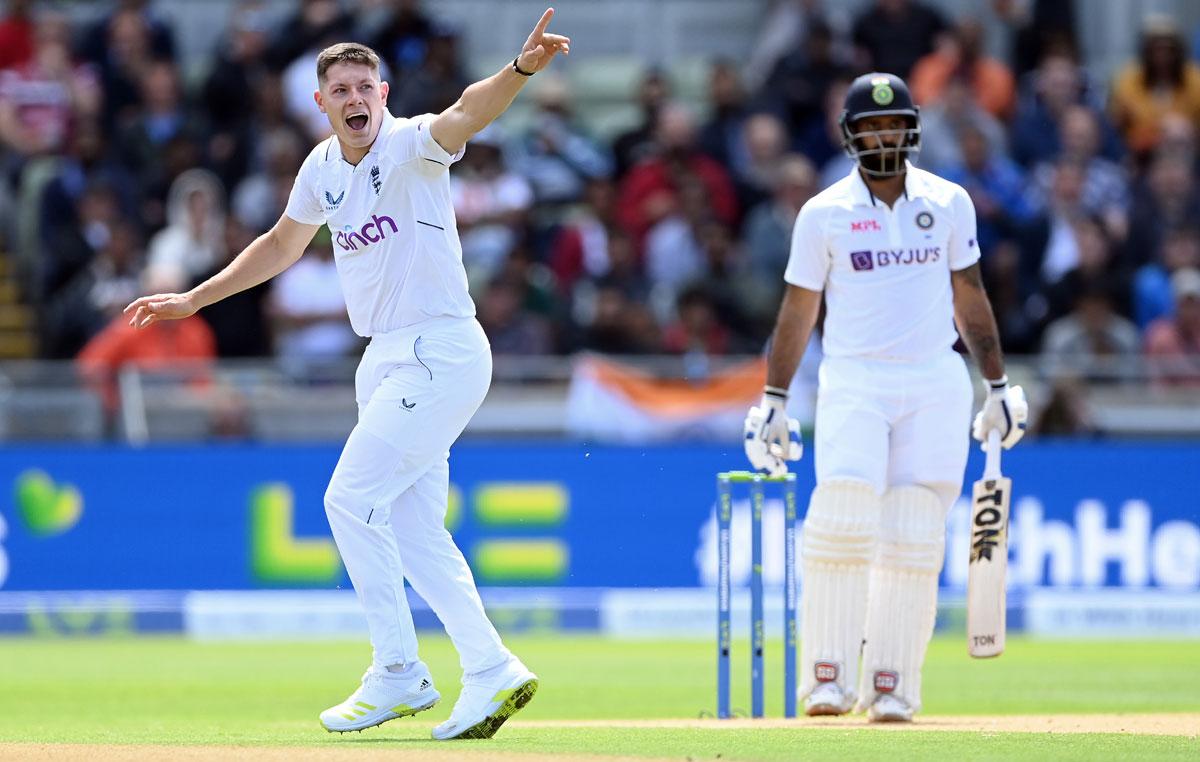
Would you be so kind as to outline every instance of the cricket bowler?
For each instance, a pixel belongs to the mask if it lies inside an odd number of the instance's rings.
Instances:
[[[404,588],[405,579],[437,613],[460,655],[464,686],[448,720],[432,730],[434,739],[488,738],[535,694],[539,680],[504,645],[484,611],[468,565],[444,525],[448,493],[448,451],[485,397],[491,380],[492,354],[470,298],[450,195],[448,170],[462,156],[466,142],[505,111],[524,85],[560,53],[569,54],[570,39],[545,32],[554,12],[547,8],[511,65],[467,88],[456,103],[442,113],[395,119],[387,110],[389,83],[380,80],[379,56],[367,46],[343,42],[323,50],[316,60],[319,88],[313,98],[335,133],[312,150],[299,170],[283,217],[222,271],[187,293],[143,296],[125,308],[134,327],[189,316],[205,306],[270,279],[298,261],[322,223],[331,230],[337,269],[353,330],[370,340],[355,376],[358,422],[349,436],[324,496],[325,510],[340,553],[366,615],[374,658],[357,691],[319,716],[327,731],[359,730],[432,708],[441,697],[422,660]]]
[[[872,722],[909,721],[921,706],[921,668],[934,623],[947,513],[961,492],[967,453],[972,390],[965,362],[952,347],[961,334],[985,381],[986,401],[974,420],[973,436],[982,442],[995,429],[1008,449],[1021,439],[1028,408],[1020,386],[1009,387],[994,317],[981,280],[974,205],[963,188],[911,165],[920,147],[920,114],[904,81],[890,73],[870,73],[856,79],[847,92],[840,120],[844,148],[856,164],[850,174],[807,202],[797,216],[785,276],[787,286],[770,347],[767,382],[761,402],[751,409],[745,423],[745,450],[754,468],[781,475],[802,450],[789,440],[786,393],[816,321],[823,296],[827,304],[815,423],[815,484],[804,523],[800,698],[810,716],[865,711]]]

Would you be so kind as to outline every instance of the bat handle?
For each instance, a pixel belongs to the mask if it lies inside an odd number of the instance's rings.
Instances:
[[[999,478],[1001,475],[1000,456],[1001,452],[1001,436],[999,430],[993,429],[988,433],[985,445],[985,460],[984,479],[990,479]]]

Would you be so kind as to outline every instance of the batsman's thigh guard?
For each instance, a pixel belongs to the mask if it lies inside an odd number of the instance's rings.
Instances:
[[[904,700],[914,712],[920,709],[921,667],[934,626],[939,575],[944,555],[946,509],[937,492],[925,486],[909,485],[891,488],[883,498],[880,540],[871,570],[862,676],[858,710],[866,710],[880,693],[891,693]]]
[[[866,613],[868,576],[880,523],[880,499],[874,487],[866,482],[847,480],[821,482],[813,492],[803,526],[803,556],[800,699],[806,698],[820,682],[836,682],[847,697],[853,698]]]

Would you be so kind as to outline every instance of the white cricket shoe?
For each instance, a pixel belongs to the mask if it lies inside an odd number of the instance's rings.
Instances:
[[[433,707],[440,699],[440,695],[434,687],[431,675],[425,664],[418,661],[401,673],[395,673],[373,666],[363,675],[361,686],[343,702],[320,713],[320,721],[328,732],[360,731],[399,717],[409,716]]]
[[[850,711],[854,703],[853,698],[846,695],[838,684],[834,682],[824,682],[818,684],[806,700],[805,707],[805,713],[809,716],[835,716],[845,714]]]
[[[892,694],[886,693],[878,695],[867,711],[868,721],[873,722],[911,722],[913,718],[913,711],[904,700]]]
[[[508,664],[497,670],[490,670],[477,676],[464,676],[464,686],[449,719],[432,730],[432,737],[437,740],[464,739],[490,739],[505,721],[529,702],[538,688],[538,678],[514,657]]]

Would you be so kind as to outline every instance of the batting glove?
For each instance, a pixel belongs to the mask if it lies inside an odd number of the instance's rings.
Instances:
[[[759,405],[751,408],[745,420],[744,429],[744,450],[752,466],[757,472],[772,476],[780,476],[787,473],[787,460],[797,461],[802,457],[803,449],[799,434],[799,421],[787,417],[785,406],[787,397],[786,391],[773,387],[766,387]]]
[[[996,430],[1000,432],[1002,445],[1006,449],[1010,449],[1023,437],[1028,416],[1028,405],[1022,386],[1008,386],[1007,375],[997,380],[984,380],[987,397],[980,412],[974,418],[972,429],[973,438],[983,443],[991,431]]]

